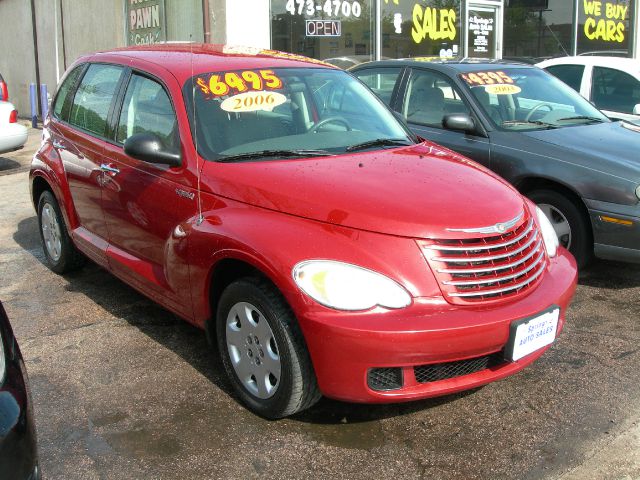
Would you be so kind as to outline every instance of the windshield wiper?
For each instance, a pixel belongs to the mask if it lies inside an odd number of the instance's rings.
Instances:
[[[376,139],[365,142],[347,147],[346,150],[348,152],[365,149],[370,147],[381,146],[407,146],[412,144],[409,140],[397,138],[399,139],[385,138],[387,139]]]
[[[510,120],[508,121],[502,121],[501,125],[532,125],[544,127],[548,129],[557,128],[559,126],[545,122],[543,122],[538,120],[534,121],[528,120]]]
[[[265,150],[232,155],[223,156],[215,160],[218,162],[225,163],[271,157],[307,157],[328,156],[333,154],[325,150],[300,149],[292,150],[283,150]]]
[[[569,117],[561,118],[555,121],[560,121],[581,120],[586,120],[590,122],[604,123],[603,119],[596,117],[589,116],[585,116],[579,115],[581,116],[573,116]]]

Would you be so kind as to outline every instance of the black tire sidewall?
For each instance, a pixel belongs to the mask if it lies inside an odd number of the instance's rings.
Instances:
[[[216,332],[218,347],[224,368],[231,382],[234,389],[243,402],[254,412],[266,418],[273,419],[282,417],[290,402],[293,389],[292,355],[297,355],[292,345],[292,337],[285,323],[292,320],[293,315],[289,314],[289,318],[281,318],[287,314],[280,305],[274,305],[272,300],[265,295],[263,291],[252,282],[245,280],[240,280],[227,287],[220,298],[217,309]],[[255,306],[262,314],[269,324],[276,340],[281,364],[281,370],[280,383],[274,395],[267,399],[259,399],[246,390],[239,379],[231,362],[226,341],[226,320],[231,307],[240,302],[246,302]]]
[[[551,190],[537,190],[527,194],[528,198],[536,204],[547,204],[552,206],[561,212],[567,220],[571,229],[571,245],[569,250],[575,258],[579,268],[585,267],[589,262],[593,255],[593,235],[589,221],[582,212],[575,202],[562,194]]]
[[[64,273],[72,259],[75,249],[68,234],[65,222],[58,203],[53,194],[49,191],[44,191],[41,195],[38,204],[38,220],[39,232],[45,257],[47,261],[49,268],[56,273]],[[42,226],[42,213],[45,203],[52,206],[54,212],[60,229],[61,251],[60,258],[56,261],[50,256],[45,243]]]

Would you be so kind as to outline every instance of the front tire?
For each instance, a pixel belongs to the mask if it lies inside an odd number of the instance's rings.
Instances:
[[[82,255],[75,247],[69,235],[58,203],[53,194],[49,191],[44,191],[41,195],[38,204],[38,220],[40,235],[47,264],[50,269],[59,274],[63,274],[79,268],[85,263],[85,259]]]
[[[593,257],[593,239],[590,225],[588,220],[574,201],[557,192],[549,190],[535,190],[527,195],[545,214],[552,224],[558,236],[559,243],[574,255],[579,269],[587,266]]]
[[[216,331],[219,350],[225,370],[236,392],[249,409],[259,415],[269,419],[281,418],[311,407],[321,397],[306,345],[295,318],[289,307],[277,289],[264,279],[249,277],[230,284],[221,295],[217,310]]]

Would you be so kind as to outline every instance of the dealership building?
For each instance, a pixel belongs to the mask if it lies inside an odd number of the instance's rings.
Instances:
[[[636,0],[83,0],[0,0],[0,42],[4,52],[0,59],[0,72],[9,84],[11,100],[25,117],[29,115],[29,87],[31,83],[46,84],[51,92],[65,70],[76,58],[84,53],[129,45],[174,41],[190,41],[241,45],[296,53],[319,59],[342,59],[344,65],[382,58],[445,56],[522,59],[528,61],[558,56],[594,53],[615,54],[637,58],[640,54],[640,40],[637,34],[639,12]]]

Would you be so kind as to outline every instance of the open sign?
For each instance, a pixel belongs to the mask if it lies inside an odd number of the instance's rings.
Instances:
[[[341,21],[337,20],[306,20],[306,36],[318,37],[319,36],[330,36],[332,37],[341,36]]]

